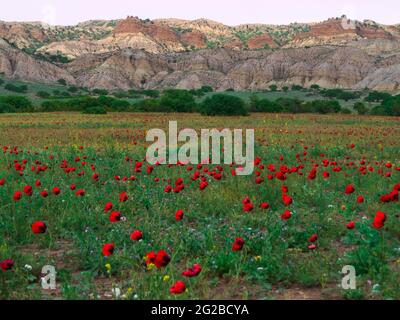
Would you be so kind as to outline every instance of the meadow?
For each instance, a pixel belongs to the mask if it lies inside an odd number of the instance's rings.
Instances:
[[[0,299],[400,299],[400,209],[398,198],[400,187],[400,118],[350,115],[272,114],[253,114],[247,117],[205,117],[194,114],[110,113],[104,115],[56,113],[0,114],[1,145],[0,168]],[[168,120],[177,120],[179,128],[256,129],[255,170],[251,176],[234,176],[235,165],[148,165],[145,160],[147,129],[168,127]],[[45,264],[56,267],[56,290],[43,290],[40,284],[42,268]],[[345,265],[355,266],[357,287],[349,291],[342,288],[342,270]]]

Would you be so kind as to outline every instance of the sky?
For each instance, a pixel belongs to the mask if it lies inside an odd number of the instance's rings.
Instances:
[[[71,25],[84,21],[95,19],[120,19],[129,16],[137,16],[143,19],[168,18],[194,19],[205,18],[213,20],[229,25],[235,25],[247,23],[286,24],[293,22],[317,22],[332,17],[337,17],[345,14],[351,19],[361,20],[370,19],[385,24],[400,24],[400,0],[280,0],[167,0],[13,0],[9,1],[1,0],[0,21],[40,21],[55,25]]]

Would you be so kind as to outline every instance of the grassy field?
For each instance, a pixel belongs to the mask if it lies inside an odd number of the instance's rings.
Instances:
[[[101,116],[72,113],[37,113],[33,114],[0,114],[1,145],[4,151],[0,156],[0,262],[11,258],[13,267],[0,273],[0,299],[12,299],[246,299],[400,299],[400,212],[396,192],[400,187],[400,118],[345,115],[315,115],[261,114],[248,117],[209,118],[194,114],[143,114],[111,113]],[[200,167],[185,165],[148,167],[144,159],[147,144],[145,140],[146,131],[152,128],[168,128],[168,120],[177,120],[179,129],[188,128],[254,128],[256,135],[255,155],[259,158],[253,176],[240,177],[231,175],[232,166],[204,165]],[[43,290],[39,284],[43,265],[54,265],[57,271],[57,290]],[[355,266],[358,288],[344,291],[340,286],[343,277],[342,268],[347,265]],[[34,222],[43,222],[47,228],[43,234],[44,228],[32,229]],[[176,219],[177,210],[184,210],[183,219]],[[114,252],[106,250],[105,244],[114,244]],[[202,191],[199,187],[201,182],[208,182]],[[169,185],[174,191],[165,192]],[[105,207],[110,201],[113,209]]]

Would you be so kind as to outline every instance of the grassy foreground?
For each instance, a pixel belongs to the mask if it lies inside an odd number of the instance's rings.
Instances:
[[[0,273],[0,299],[114,299],[307,299],[311,298],[334,299],[400,299],[400,238],[399,203],[395,195],[400,183],[400,118],[317,115],[261,114],[248,117],[208,118],[193,114],[135,114],[121,113],[98,116],[73,113],[0,114],[1,145],[0,164],[0,262],[11,258],[13,267]],[[152,128],[168,128],[168,120],[177,120],[179,129],[188,128],[255,128],[257,165],[252,177],[232,176],[232,166],[197,165],[159,166],[150,169],[144,158],[147,145],[145,141],[146,131]],[[57,272],[57,290],[43,290],[39,284],[43,265],[55,265]],[[343,277],[342,268],[347,265],[355,266],[357,276],[357,290],[343,290],[340,286]],[[35,232],[31,225],[42,221],[46,226],[45,233]],[[177,210],[183,210],[183,218],[177,219]],[[193,268],[194,264],[202,266],[199,273]],[[108,249],[107,244],[114,245],[114,251]],[[106,209],[109,202],[113,204],[112,209]]]

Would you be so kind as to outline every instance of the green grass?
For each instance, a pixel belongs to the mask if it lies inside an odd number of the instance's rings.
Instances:
[[[400,269],[398,202],[382,204],[379,197],[391,191],[400,178],[400,160],[399,153],[400,129],[397,118],[318,115],[262,114],[245,117],[204,117],[194,114],[140,114],[116,113],[99,116],[73,113],[0,114],[1,144],[9,147],[8,151],[0,154],[0,179],[7,181],[0,188],[0,259],[14,259],[15,265],[12,272],[0,272],[0,299],[48,298],[51,293],[40,289],[39,280],[42,265],[56,265],[58,289],[51,298],[74,299],[103,299],[112,296],[112,287],[120,288],[126,299],[277,299],[291,292],[299,299],[300,292],[317,294],[319,298],[335,299],[339,298],[400,299]],[[157,166],[151,174],[146,173],[147,164],[143,163],[142,172],[134,172],[135,162],[144,159],[146,147],[145,134],[151,128],[168,128],[168,120],[177,120],[179,128],[254,128],[256,135],[256,154],[265,166],[273,164],[278,172],[283,164],[290,168],[304,165],[303,174],[286,174],[287,180],[267,180],[271,170],[257,168],[264,182],[255,184],[255,174],[245,177],[232,177],[230,165],[223,165],[222,180],[216,180],[206,172],[198,170],[210,184],[205,190],[199,191],[199,181],[192,181],[193,172],[185,166]],[[146,268],[143,258],[149,251],[166,250],[172,259],[166,268]],[[357,291],[340,290],[342,266],[355,265],[357,273]],[[108,200],[127,220],[112,224],[103,209]],[[196,262],[204,268],[199,276],[191,279],[182,277],[181,273]],[[377,210],[388,214],[384,229],[376,230],[371,225]],[[184,280],[189,291],[177,296],[171,295],[169,289],[176,280]],[[179,193],[165,193],[164,188],[179,178],[183,179],[186,188]],[[29,226],[36,220],[44,221],[48,228],[46,234],[34,235]],[[15,191],[22,191],[25,185],[33,185],[33,196],[24,195],[18,202],[11,200]],[[101,252],[103,244],[114,242],[117,248],[112,256],[105,258]],[[287,208],[282,201],[282,184],[287,186],[294,202]],[[246,242],[242,251],[233,252],[231,248],[236,237],[243,237]],[[243,212],[242,199],[249,196],[255,209],[248,213]],[[134,230],[141,230],[144,236],[142,242],[132,242],[129,237]],[[85,197],[77,197],[70,189],[71,183],[86,190]],[[317,250],[309,250],[309,236],[318,233]],[[359,172],[362,159],[375,170],[364,175]],[[21,176],[15,169],[14,163],[24,161],[26,168]],[[307,178],[315,163],[319,164],[315,181]],[[351,183],[355,185],[356,193],[344,195],[344,187]],[[64,160],[77,171],[67,173],[60,166]],[[175,221],[175,213],[179,208],[186,212],[182,221]],[[288,209],[294,214],[290,220],[282,221],[281,214]],[[122,178],[135,175],[136,181],[115,181],[117,175]],[[128,192],[128,202],[119,202],[120,192]],[[352,220],[356,222],[356,230],[346,230],[346,224]],[[48,167],[44,172],[35,173],[38,163]],[[61,195],[50,194],[53,187],[61,188]],[[271,205],[267,211],[258,207],[264,201]],[[337,163],[323,167],[324,158]],[[44,199],[39,193],[46,189],[50,196]],[[360,194],[366,199],[362,204],[355,201]],[[322,177],[322,171],[330,172],[329,180]],[[216,170],[215,165],[206,165],[210,172]],[[99,181],[92,179],[93,173],[99,173]],[[8,152],[16,145],[18,152]],[[390,178],[382,175],[388,172],[393,173]],[[41,181],[41,187],[34,186],[37,180]],[[25,265],[32,265],[32,270],[26,270]],[[333,171],[339,165],[343,171]],[[385,167],[388,162],[392,163],[392,168]],[[133,161],[127,162],[126,155]]]

